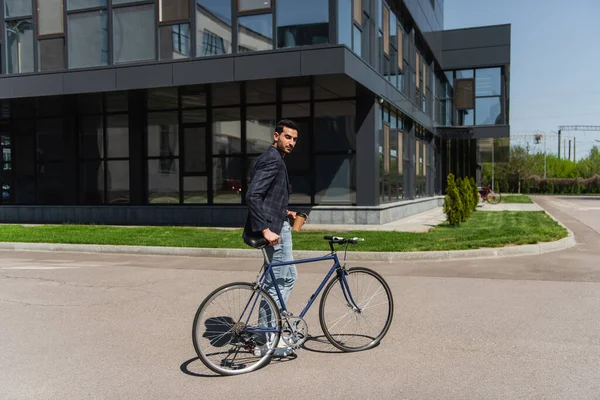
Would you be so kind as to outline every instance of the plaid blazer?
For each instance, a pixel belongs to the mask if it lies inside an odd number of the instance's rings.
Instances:
[[[245,198],[248,206],[248,213],[244,231],[244,235],[258,234],[262,236],[261,231],[267,228],[279,235],[286,217],[289,197],[289,182],[286,165],[279,151],[275,147],[271,146],[254,161],[251,171],[250,182]]]

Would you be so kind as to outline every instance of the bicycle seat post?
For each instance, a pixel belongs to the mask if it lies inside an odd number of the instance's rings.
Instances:
[[[264,265],[265,267],[270,263],[266,249],[266,246],[265,246],[261,248],[262,254],[263,252],[264,261]]]

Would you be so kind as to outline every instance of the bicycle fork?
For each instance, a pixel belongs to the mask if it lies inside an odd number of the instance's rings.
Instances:
[[[351,292],[346,276],[348,273],[345,268],[341,268],[338,272],[338,275],[340,279],[340,283],[343,295],[348,305],[348,307],[359,313],[363,312],[353,299]]]

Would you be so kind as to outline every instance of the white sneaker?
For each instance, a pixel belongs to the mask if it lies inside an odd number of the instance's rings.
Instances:
[[[274,352],[273,356],[278,357],[287,357],[293,354],[294,350],[285,343],[281,337],[279,341],[278,345]]]

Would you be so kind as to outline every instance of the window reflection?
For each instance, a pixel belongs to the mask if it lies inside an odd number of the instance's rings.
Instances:
[[[168,160],[152,159],[148,161],[148,204],[174,204],[179,203],[179,175],[178,160]]]
[[[273,134],[276,124],[276,106],[263,106],[261,107],[247,107],[246,130],[247,152],[250,153],[260,153],[267,149],[273,142]]]
[[[241,192],[242,188],[241,177],[241,169],[242,159],[239,157],[225,157],[221,158],[213,158],[213,193],[214,203],[220,204],[225,203],[230,203],[241,204]]]
[[[352,0],[338,0],[338,40],[339,44],[343,44],[352,50]]]
[[[196,56],[206,56],[226,54],[231,53],[232,28],[231,27],[231,2],[220,0],[196,0],[196,22],[197,26],[196,33]]]
[[[213,109],[213,155],[222,155],[240,153],[241,151],[241,129],[240,112],[239,108],[230,108],[226,109]]]
[[[107,117],[107,125],[106,129],[107,141],[107,157],[112,158],[125,158],[129,157],[129,136],[128,115],[112,115]]]
[[[355,161],[354,156],[342,155],[316,155],[316,186],[315,203],[337,203],[341,204],[348,203],[353,203],[355,200]]]
[[[489,98],[480,98],[476,99],[476,125],[497,125],[503,123],[502,119],[500,97],[491,97]]]
[[[159,28],[159,39],[160,43],[159,48],[159,55],[161,60],[172,59],[180,59],[189,57],[190,53],[190,39],[189,24],[178,24],[170,26],[164,26]]]
[[[149,157],[175,157],[179,155],[178,112],[148,113],[148,148],[147,153]]]
[[[30,72],[34,72],[34,41],[32,20],[9,21],[6,22],[7,52],[7,71],[9,74]]]
[[[476,69],[476,96],[501,96],[501,72],[500,68],[488,68],[484,69]]]
[[[268,50],[273,48],[273,29],[272,14],[262,14],[260,15],[256,15],[241,17],[238,18],[238,43],[239,41],[238,50],[240,52]]]
[[[32,5],[31,1],[27,0],[5,0],[5,17],[8,18],[27,16],[32,15]]]
[[[130,193],[129,160],[106,161],[107,189],[107,204],[128,204],[130,201]]]
[[[344,102],[337,102],[315,103],[314,109],[315,115],[315,126],[314,130],[315,146],[315,151],[341,151],[356,150],[355,105],[351,100]]]
[[[329,43],[329,2],[320,0],[306,0],[302,1],[292,0],[277,0],[277,34],[278,42],[277,47],[281,48],[321,44]],[[348,25],[350,22],[350,18],[348,18]],[[345,12],[349,13],[349,9]]]
[[[208,178],[203,176],[192,176],[188,177],[183,177],[183,191],[184,203],[193,204],[204,204],[208,202]]]
[[[106,0],[67,0],[67,10],[69,11],[82,9],[95,7],[106,6]]]
[[[96,11],[94,12],[72,14],[68,16],[68,40],[69,68],[76,68],[108,65],[108,38],[107,15],[105,11]]]
[[[114,59],[116,63],[153,59],[155,58],[155,37],[156,33],[154,18],[154,9],[153,5],[147,5],[113,9],[113,30],[114,52]]]

